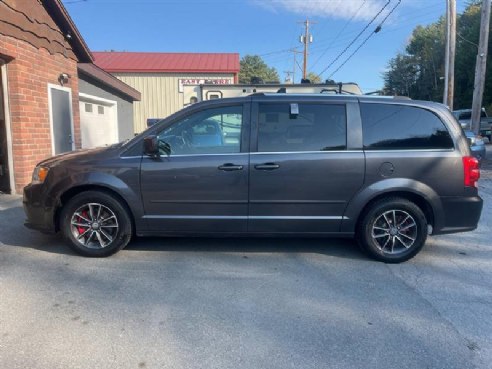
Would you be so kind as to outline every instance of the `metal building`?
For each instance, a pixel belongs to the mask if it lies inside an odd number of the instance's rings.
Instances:
[[[142,131],[147,127],[147,120],[164,118],[188,105],[200,99],[200,85],[205,84],[225,85],[237,83],[239,70],[239,54],[235,53],[151,53],[129,52],[92,52],[95,59],[95,64],[135,89],[141,93],[141,101],[134,102],[134,129],[136,134]]]

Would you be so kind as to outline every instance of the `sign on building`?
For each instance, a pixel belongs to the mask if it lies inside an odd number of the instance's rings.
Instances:
[[[178,90],[180,93],[184,93],[184,86],[197,86],[205,84],[214,85],[225,85],[232,84],[232,79],[230,78],[209,78],[205,79],[189,78],[187,79],[178,79]]]

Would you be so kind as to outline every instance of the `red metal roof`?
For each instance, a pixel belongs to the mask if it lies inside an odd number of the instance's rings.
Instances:
[[[145,52],[91,52],[95,59],[94,63],[101,68],[108,72],[137,72],[148,73],[155,72],[208,73],[212,72],[225,73],[238,73],[240,66],[238,53],[167,53]]]

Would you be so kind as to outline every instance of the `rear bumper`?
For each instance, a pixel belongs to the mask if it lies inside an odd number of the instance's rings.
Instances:
[[[23,197],[23,207],[27,218],[24,225],[28,228],[37,230],[46,233],[56,233],[55,220],[55,208],[44,205],[44,197],[41,185],[34,185],[30,184],[24,188]]]
[[[441,199],[443,208],[444,222],[440,227],[433,230],[434,235],[471,231],[477,228],[481,214],[483,205],[483,200],[478,196],[471,197],[445,197]]]

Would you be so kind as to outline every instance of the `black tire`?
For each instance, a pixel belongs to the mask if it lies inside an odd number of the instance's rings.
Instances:
[[[421,209],[414,203],[405,199],[396,197],[376,201],[363,215],[361,220],[358,225],[356,236],[358,243],[365,252],[374,259],[388,263],[398,263],[406,261],[413,257],[421,250],[425,243],[427,236],[427,221],[425,216]]]
[[[60,225],[63,235],[70,241],[69,245],[76,252],[81,255],[91,257],[104,257],[112,255],[125,247],[129,242],[132,237],[132,224],[130,216],[124,205],[116,198],[110,194],[100,191],[87,191],[79,194],[70,199],[64,206],[61,212]]]

